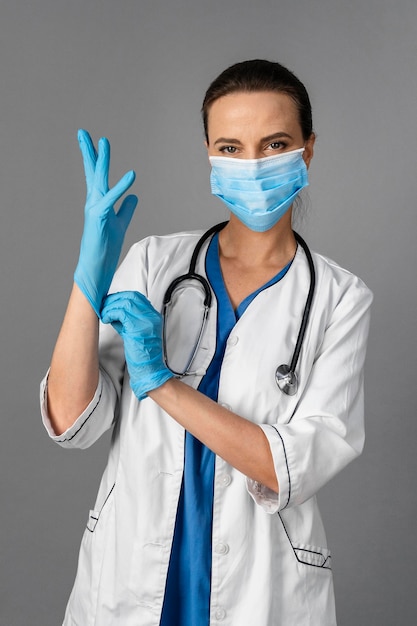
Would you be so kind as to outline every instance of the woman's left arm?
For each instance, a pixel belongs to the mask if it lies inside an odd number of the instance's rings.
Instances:
[[[178,423],[215,453],[246,476],[251,479],[278,493],[279,488],[270,446],[267,437],[260,426],[232,412],[181,381],[173,378],[161,386],[148,392],[149,396]]]
[[[214,452],[250,479],[261,483],[278,494],[278,484],[272,455],[268,439],[260,426],[234,413],[182,382],[174,378],[172,372],[164,365],[162,353],[162,317],[152,306],[145,296],[136,291],[126,291],[113,294],[107,297],[101,313],[102,322],[111,324],[123,338],[126,362],[130,378],[130,386],[139,400],[143,400],[148,396],[189,432]]]

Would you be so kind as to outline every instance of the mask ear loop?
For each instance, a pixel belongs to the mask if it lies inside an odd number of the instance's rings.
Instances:
[[[314,264],[310,251],[306,243],[299,234],[294,231],[294,235],[296,240],[302,247],[306,255],[310,272],[310,286],[297,339],[292,359],[290,365],[284,364],[278,366],[275,374],[276,382],[280,390],[287,395],[291,396],[296,394],[298,390],[298,377],[295,371],[304,339],[307,326],[309,320],[314,293],[316,280]]]

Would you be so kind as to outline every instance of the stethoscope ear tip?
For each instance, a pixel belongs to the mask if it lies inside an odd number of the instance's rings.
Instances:
[[[298,378],[296,373],[290,369],[290,366],[286,364],[282,364],[276,369],[275,376],[276,382],[279,388],[283,393],[287,395],[292,396],[296,394],[298,389]]]

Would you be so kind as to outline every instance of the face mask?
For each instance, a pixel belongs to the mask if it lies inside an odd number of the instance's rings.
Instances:
[[[302,157],[305,148],[300,148],[286,153],[258,159],[242,159],[226,157],[209,157],[212,168],[210,178],[212,194],[220,198],[239,219],[250,229],[257,232],[263,232],[272,228],[287,211],[302,188],[308,186],[308,177],[306,165]]]

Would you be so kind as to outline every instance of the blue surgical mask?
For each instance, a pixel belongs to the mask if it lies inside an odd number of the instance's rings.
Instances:
[[[285,153],[258,159],[245,159],[211,156],[209,158],[212,167],[210,180],[212,193],[223,201],[229,208],[249,229],[259,232],[263,232],[272,228],[287,211],[302,188],[308,186],[308,177],[306,165],[302,156],[304,148]]]

